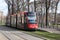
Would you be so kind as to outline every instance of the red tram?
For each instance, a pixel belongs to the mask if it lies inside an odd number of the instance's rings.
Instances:
[[[23,29],[34,30],[38,28],[37,20],[36,13],[30,12],[19,12],[21,13],[14,14],[7,16],[7,20],[6,25],[8,26],[15,27],[21,29]],[[10,19],[10,17],[11,17],[11,18]],[[10,24],[10,22],[11,22],[11,23]]]

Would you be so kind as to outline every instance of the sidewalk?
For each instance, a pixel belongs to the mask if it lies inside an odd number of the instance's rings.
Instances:
[[[46,31],[52,33],[60,34],[60,31],[56,29],[48,28],[43,28],[39,27],[38,29]]]

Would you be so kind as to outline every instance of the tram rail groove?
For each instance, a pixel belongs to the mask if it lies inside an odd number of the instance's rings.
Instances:
[[[25,40],[28,40],[14,33],[11,33]]]
[[[8,40],[12,40],[4,34],[4,33],[0,31]]]
[[[28,40],[14,33],[6,31],[6,33],[10,33],[24,40]],[[11,40],[10,38],[9,40]]]

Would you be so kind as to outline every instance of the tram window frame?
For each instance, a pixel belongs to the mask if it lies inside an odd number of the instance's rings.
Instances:
[[[27,23],[26,16],[27,18],[27,14],[24,14],[24,23]]]

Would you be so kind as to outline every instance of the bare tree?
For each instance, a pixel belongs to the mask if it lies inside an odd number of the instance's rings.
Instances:
[[[58,5],[59,1],[60,0],[58,0],[55,7],[55,11],[54,22],[56,26],[57,24],[57,19],[56,21],[57,17],[56,19],[57,9]],[[58,30],[58,25],[57,28]]]

